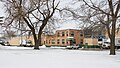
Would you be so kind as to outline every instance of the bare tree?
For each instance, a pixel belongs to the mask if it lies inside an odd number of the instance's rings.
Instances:
[[[91,19],[96,19],[97,21],[97,23],[102,23],[107,28],[107,32],[111,42],[110,51],[110,55],[115,55],[116,54],[115,51],[115,37],[116,25],[117,21],[120,16],[120,0],[104,0],[106,1],[102,0],[97,1],[99,0],[96,1],[88,0],[82,0],[89,9],[92,9],[92,11],[88,11],[93,13],[93,14],[87,18],[90,19],[91,17],[95,17]]]
[[[55,9],[56,10],[59,3],[60,2],[58,2],[54,0],[4,0],[6,9],[7,9],[8,17],[6,20],[7,20],[7,25],[15,25],[19,27],[20,27],[21,24],[26,25],[28,26],[26,27],[30,32],[31,30],[32,36],[33,34],[35,44],[34,49],[39,49],[39,45],[41,45],[41,36],[44,29],[46,25],[50,23],[50,19],[52,18],[54,13],[55,13]],[[30,28],[27,28],[28,27]]]
[[[13,31],[5,31],[4,35],[6,36],[4,37],[10,38],[18,36],[15,34],[17,32]]]
[[[120,0],[101,0],[97,1],[99,0],[93,0],[95,1],[91,0],[74,0],[75,3],[79,3],[77,2],[80,1],[81,2],[79,6],[80,7],[75,10],[72,9],[68,7],[67,10],[66,8],[63,10],[66,10],[70,12],[72,13],[73,18],[78,20],[79,19],[84,22],[83,24],[85,25],[82,25],[86,27],[87,25],[88,27],[91,26],[93,27],[91,28],[96,27],[94,28],[98,27],[97,29],[99,30],[98,28],[102,29],[99,27],[104,26],[103,27],[105,26],[107,30],[107,32],[111,42],[110,51],[110,55],[114,55],[116,54],[115,51],[115,41],[116,25],[118,20],[120,16]],[[82,18],[80,14],[84,15],[82,16]],[[77,13],[80,12],[82,13]],[[83,3],[85,4],[82,4]]]

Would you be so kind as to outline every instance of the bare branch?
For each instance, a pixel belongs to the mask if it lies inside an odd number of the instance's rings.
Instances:
[[[83,0],[86,5],[88,6],[92,9],[97,10],[95,11],[100,11],[105,14],[107,15],[111,15],[110,14],[104,11],[98,7],[94,5],[92,1],[90,0],[92,4],[92,6],[88,4],[85,0]]]

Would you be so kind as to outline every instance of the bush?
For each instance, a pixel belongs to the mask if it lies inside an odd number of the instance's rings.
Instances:
[[[101,46],[95,45],[84,45],[84,48],[101,48]]]

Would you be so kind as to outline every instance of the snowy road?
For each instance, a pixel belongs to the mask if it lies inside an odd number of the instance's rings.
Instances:
[[[33,50],[32,48],[16,47],[0,47],[0,68],[120,68],[120,51],[117,51],[117,55],[115,56],[111,56],[109,55],[109,51],[89,51],[77,50],[73,50],[57,49],[41,48],[41,50]]]

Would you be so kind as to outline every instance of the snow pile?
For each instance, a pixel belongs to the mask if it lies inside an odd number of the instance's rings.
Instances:
[[[56,49],[65,49],[65,47],[60,47],[56,46],[52,46],[49,48]]]
[[[39,47],[41,48],[46,48],[46,45],[42,45],[42,46]]]

